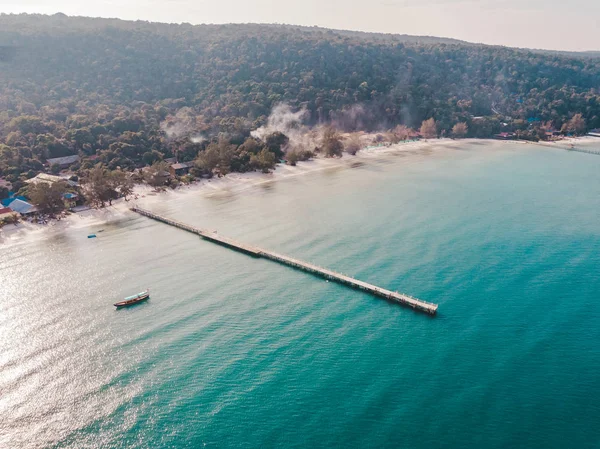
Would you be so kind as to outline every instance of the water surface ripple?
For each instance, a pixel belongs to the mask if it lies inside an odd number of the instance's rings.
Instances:
[[[57,232],[0,246],[0,448],[290,447],[502,448],[511,447],[600,448],[600,309],[598,292],[600,288],[600,156],[514,144],[464,145],[458,148],[364,162],[349,169],[328,170],[243,190],[184,196],[151,207],[160,213],[314,263],[439,304],[439,316],[432,318],[289,268],[239,254],[139,216],[106,227],[96,240],[86,239],[89,228]],[[112,302],[150,286],[152,299],[137,307],[115,312]]]

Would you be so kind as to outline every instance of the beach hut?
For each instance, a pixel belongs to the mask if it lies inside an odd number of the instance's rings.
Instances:
[[[27,199],[23,196],[15,196],[14,194],[10,194],[12,195],[8,198],[4,199],[1,201],[0,202],[1,206],[8,207],[9,207],[12,202],[18,199],[23,201],[27,201]]]
[[[12,208],[4,207],[0,207],[0,224],[13,222],[14,220],[18,218],[19,214],[11,209]]]
[[[40,173],[34,177],[24,181],[29,184],[36,184],[41,183],[52,184],[56,182],[66,182],[68,186],[74,187],[78,187],[79,185],[78,183],[69,179],[65,177],[58,176],[45,173]]]
[[[190,169],[195,164],[191,163],[177,163],[170,166],[170,175],[174,177],[176,176],[180,176],[184,175],[188,173]]]
[[[80,157],[77,155],[70,155],[72,156],[67,156],[63,157],[47,159],[46,163],[49,166],[57,165],[61,168],[65,168],[79,161]]]
[[[10,208],[8,207],[2,207],[4,208],[0,208],[0,220],[1,220],[7,216],[9,216],[17,213]]]
[[[68,192],[63,195],[64,204],[67,209],[71,209],[77,206],[78,204],[79,197],[76,193],[72,193]]]
[[[10,209],[24,216],[31,215],[37,212],[37,208],[33,205],[27,202],[20,199],[16,199],[10,203]]]

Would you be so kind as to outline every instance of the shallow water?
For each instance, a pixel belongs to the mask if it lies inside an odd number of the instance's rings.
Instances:
[[[255,259],[198,239],[193,235],[135,215],[109,226],[93,240],[86,235],[98,228],[61,231],[0,247],[0,447],[123,448],[170,447],[408,447],[413,448],[598,447],[600,443],[599,255],[600,243],[600,156],[515,144],[460,144],[454,149],[365,159],[351,168],[332,169],[249,188],[181,196],[152,206],[153,211],[331,268],[369,282],[440,304],[435,319],[265,260]],[[115,312],[112,302],[150,286],[151,300],[136,307]]]

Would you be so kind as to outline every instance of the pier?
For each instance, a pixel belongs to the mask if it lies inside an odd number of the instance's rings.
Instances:
[[[595,155],[600,155],[600,150],[596,149],[588,148],[584,148],[572,146],[562,146],[559,144],[555,144],[547,142],[532,142],[535,144],[551,148],[560,149],[573,152],[577,152]]]
[[[287,266],[301,270],[321,277],[383,298],[431,315],[436,315],[438,305],[417,299],[407,295],[391,291],[309,263],[254,246],[245,244],[221,235],[216,232],[188,225],[153,213],[147,210],[134,206],[132,211],[152,219],[198,235],[204,239],[255,257],[265,258]]]
[[[600,155],[600,150],[591,149],[587,149],[575,147],[571,147],[573,148],[567,148],[567,151],[571,151],[585,153],[589,154]]]

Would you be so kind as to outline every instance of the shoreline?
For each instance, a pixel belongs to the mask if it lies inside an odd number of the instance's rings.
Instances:
[[[308,161],[299,161],[295,167],[279,163],[271,173],[252,172],[228,174],[220,178],[202,179],[191,184],[178,186],[178,188],[157,192],[147,185],[139,184],[135,186],[133,197],[126,201],[122,198],[113,201],[113,205],[100,209],[92,208],[78,212],[72,212],[64,218],[51,220],[46,224],[40,224],[23,221],[15,225],[6,225],[0,229],[0,245],[18,241],[27,236],[33,236],[70,229],[80,229],[107,224],[124,219],[130,216],[129,208],[135,205],[140,205],[147,208],[171,198],[190,195],[223,193],[233,189],[240,192],[262,185],[331,169],[350,168],[355,164],[384,159],[387,156],[403,153],[412,155],[429,157],[431,152],[459,149],[462,143],[494,143],[503,144],[507,143],[540,146],[565,150],[560,144],[584,143],[596,140],[600,143],[600,139],[587,136],[575,138],[569,138],[554,142],[534,142],[509,140],[471,139],[462,139],[456,140],[448,138],[403,142],[387,146],[364,148],[355,155],[344,154],[339,158],[316,157]]]

